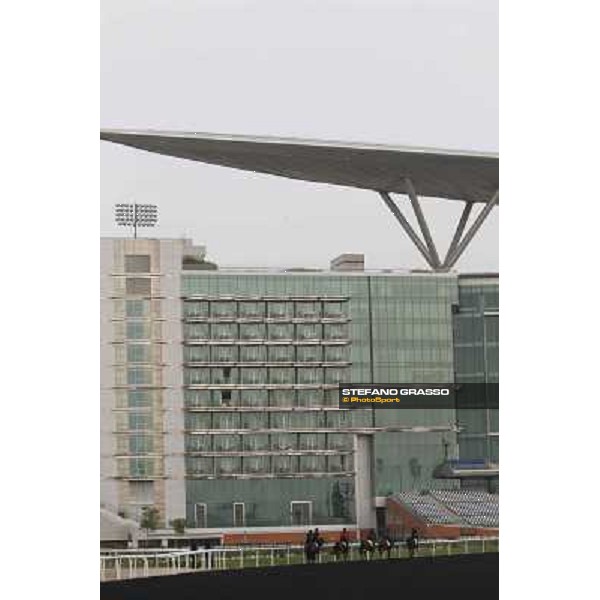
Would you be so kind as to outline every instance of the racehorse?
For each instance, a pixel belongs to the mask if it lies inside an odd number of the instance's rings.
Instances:
[[[359,550],[360,554],[370,559],[375,549],[375,543],[373,539],[369,538],[365,540],[361,540]]]
[[[346,560],[348,555],[349,549],[349,543],[345,540],[340,540],[335,543],[332,549],[334,555],[336,560],[341,556]]]
[[[380,557],[386,551],[387,555],[388,560],[391,556],[391,552],[395,545],[394,541],[387,537],[383,537],[378,544],[378,549]]]
[[[313,539],[306,542],[304,547],[306,559],[308,563],[315,562],[317,556],[319,552],[319,543]]]

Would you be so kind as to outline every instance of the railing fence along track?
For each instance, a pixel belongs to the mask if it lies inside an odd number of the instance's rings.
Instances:
[[[192,551],[188,550],[164,549],[107,550],[100,553],[100,580],[104,581],[184,573],[268,566],[300,564],[306,563],[303,546],[258,546],[222,547]],[[416,556],[445,556],[459,554],[498,552],[499,537],[477,538],[473,537],[454,540],[420,540]],[[365,555],[360,552],[358,544],[351,544],[347,558],[335,557],[332,551],[332,547],[329,543],[318,553],[316,562],[325,563],[345,561],[387,559],[387,553],[376,550]],[[398,542],[391,552],[390,559],[404,559],[410,557],[403,542]]]

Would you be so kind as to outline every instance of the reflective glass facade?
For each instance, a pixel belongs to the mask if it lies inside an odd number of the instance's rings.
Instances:
[[[182,274],[186,477],[186,517],[191,527],[200,519],[210,527],[232,527],[243,503],[246,527],[293,525],[306,520],[324,525],[354,523],[355,468],[354,433],[378,431],[374,436],[374,494],[379,495],[409,489],[452,486],[434,479],[433,471],[456,445],[454,410],[339,410],[337,392],[339,382],[370,383],[449,383],[454,377],[452,306],[458,303],[457,277],[450,275],[368,275],[364,273],[265,274],[187,273]],[[447,428],[439,432],[412,432],[384,431],[410,426]]]
[[[456,383],[499,383],[499,284],[497,276],[487,277],[459,277],[459,306],[454,317],[455,345]],[[464,409],[458,411],[457,418],[462,429],[459,435],[460,458],[464,460],[483,459],[492,463],[499,463],[499,434],[498,409]]]

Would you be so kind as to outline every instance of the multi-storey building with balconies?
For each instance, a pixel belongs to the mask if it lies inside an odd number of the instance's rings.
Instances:
[[[450,383],[455,381],[455,333],[461,280],[453,273],[365,272],[360,254],[334,260],[331,271],[283,270],[224,270],[204,261],[204,251],[185,239],[102,239],[101,329],[102,499],[106,507],[138,519],[144,505],[157,507],[163,524],[184,517],[189,529],[236,532],[283,531],[305,526],[370,528],[376,525],[377,499],[399,491],[458,486],[458,480],[436,480],[435,471],[446,459],[459,456],[456,410],[407,410],[339,409],[338,401],[339,382]],[[494,432],[475,432],[487,437]]]

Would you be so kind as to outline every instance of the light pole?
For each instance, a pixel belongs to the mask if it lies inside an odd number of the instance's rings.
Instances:
[[[157,224],[158,216],[158,206],[151,204],[139,204],[135,203],[131,204],[125,203],[115,204],[115,219],[118,226],[133,227],[134,233],[134,239],[137,238],[137,227],[153,227]]]

